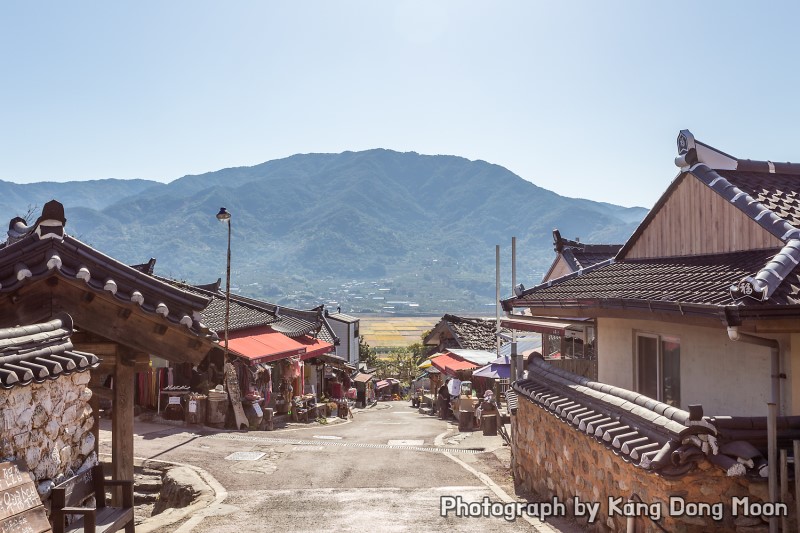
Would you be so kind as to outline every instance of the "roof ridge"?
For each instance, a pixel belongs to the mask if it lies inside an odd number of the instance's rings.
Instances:
[[[596,263],[585,268],[582,268],[576,271],[557,278],[552,279],[524,290],[519,295],[515,295],[512,299],[520,298],[538,289],[550,287],[555,283],[559,283],[571,279],[575,278],[587,273],[615,263],[615,258],[610,258],[610,259]]]
[[[792,239],[754,276],[748,276],[730,287],[731,295],[735,300],[748,296],[761,301],[768,300],[785,279],[800,263],[800,240]]]

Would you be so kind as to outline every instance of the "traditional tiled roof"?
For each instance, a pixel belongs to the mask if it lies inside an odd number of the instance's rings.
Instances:
[[[554,243],[554,250],[561,255],[573,271],[579,270],[610,259],[614,257],[622,247],[622,244],[591,244],[563,238],[557,229],[553,231]]]
[[[588,305],[588,300],[635,300],[721,306],[734,304],[730,292],[731,285],[739,282],[742,278],[756,273],[778,253],[779,249],[765,250],[698,256],[635,260],[613,263],[563,277],[527,290],[514,301],[516,305],[534,304],[565,306],[574,305]],[[765,303],[781,305],[800,304],[800,268],[795,268],[787,277],[787,282],[782,284]],[[748,305],[759,305],[754,300],[748,299],[741,302]]]
[[[336,343],[336,336],[323,315],[322,306],[311,310],[298,310],[238,295],[231,294],[229,324],[229,331],[238,331],[268,325],[273,330],[293,338],[309,335],[332,344]],[[225,294],[220,288],[220,282],[200,285],[190,285],[173,280],[167,280],[185,290],[208,297],[211,303],[201,313],[204,324],[219,334],[223,331],[225,326],[226,298]]]
[[[330,313],[326,315],[326,318],[343,322],[348,323],[352,323],[359,322],[359,318],[355,317],[339,312],[335,313]]]
[[[800,177],[797,173],[791,174],[781,174],[765,172],[755,172],[724,170],[716,170],[716,173],[727,180],[738,189],[745,192],[756,201],[796,228],[800,228]]]
[[[45,204],[40,218],[32,226],[26,226],[24,220],[16,218],[10,222],[7,242],[0,247],[0,293],[12,292],[35,280],[56,276],[73,282],[77,281],[93,292],[106,294],[122,302],[133,304],[143,312],[156,316],[175,325],[180,324],[198,336],[213,337],[212,333],[197,320],[197,313],[208,305],[209,300],[199,295],[190,293],[163,282],[105,255],[80,241],[64,233],[65,220],[63,206],[54,200]]]
[[[449,314],[445,314],[439,324],[433,328],[431,334],[425,339],[426,343],[430,343],[431,339],[442,327],[447,329],[451,334],[453,338],[452,342],[445,341],[444,348],[457,348],[479,350],[491,350],[496,348],[496,337],[495,333],[496,321],[477,318],[466,318]]]
[[[229,331],[235,331],[267,325],[272,325],[278,320],[275,314],[265,309],[238,301],[232,295],[230,306]],[[225,294],[217,291],[208,290],[203,286],[194,286],[175,281],[170,281],[177,286],[189,292],[203,296],[209,299],[209,304],[201,313],[203,323],[209,328],[220,334],[224,330],[226,309]]]
[[[535,358],[529,367],[527,379],[515,382],[512,387],[519,397],[518,402],[527,400],[544,409],[587,436],[601,442],[615,453],[624,456],[637,466],[671,477],[683,475],[692,470],[698,461],[706,459],[726,470],[728,475],[761,474],[765,464],[759,448],[762,438],[766,438],[766,427],[763,420],[723,417],[703,417],[702,406],[692,406],[688,412],[650,398],[638,393],[590,380],[552,366],[540,358]],[[781,426],[787,436],[800,422],[800,416],[782,420]],[[757,424],[759,431],[751,431]]]
[[[595,307],[605,300],[625,301],[670,302],[681,304],[751,308],[761,304],[783,306],[800,305],[800,164],[739,160],[695,140],[690,132],[683,130],[678,138],[679,156],[675,161],[686,174],[691,174],[767,231],[785,243],[781,249],[759,250],[701,256],[633,260],[623,259],[680,180],[674,182],[619,253],[620,260],[611,259],[558,279],[520,292],[517,296],[503,301],[503,306],[507,311],[516,306],[533,306],[534,302],[547,307],[558,300],[563,306]]]
[[[0,329],[0,388],[8,389],[17,386],[24,386],[33,382],[40,383],[48,379],[54,379],[61,375],[68,375],[74,372],[83,372],[96,367],[99,363],[98,358],[92,354],[73,350],[70,336],[73,332],[73,322],[69,315],[61,313],[48,322],[26,326]]]

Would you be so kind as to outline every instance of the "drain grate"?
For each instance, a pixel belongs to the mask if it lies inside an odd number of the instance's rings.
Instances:
[[[225,457],[225,460],[236,461],[256,461],[260,459],[267,454],[263,452],[235,452]]]
[[[220,433],[206,436],[205,438],[252,442],[259,442],[275,444],[283,444],[309,446],[334,446],[352,448],[383,449],[399,449],[413,451],[436,453],[473,454],[483,453],[486,448],[469,448],[447,447],[402,445],[396,444],[376,444],[345,442],[326,440],[315,440],[287,439],[272,437],[258,437],[245,435]]]

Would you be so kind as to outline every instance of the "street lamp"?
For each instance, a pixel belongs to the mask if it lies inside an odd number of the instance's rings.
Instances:
[[[225,330],[224,347],[224,364],[228,364],[228,349],[229,327],[230,303],[230,276],[231,254],[231,214],[227,211],[225,207],[221,207],[216,216],[220,222],[227,223],[228,229],[227,252],[226,275],[226,300],[225,321],[224,326]]]

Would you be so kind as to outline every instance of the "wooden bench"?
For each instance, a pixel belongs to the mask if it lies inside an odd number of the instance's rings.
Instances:
[[[53,487],[51,499],[51,515],[54,533],[71,533],[81,531],[89,533],[118,531],[124,528],[126,533],[134,533],[133,488],[133,480],[105,480],[102,465],[98,465]],[[106,487],[122,487],[122,507],[106,506]],[[96,508],[83,507],[79,506],[86,498],[93,495],[96,501]],[[83,515],[80,519],[73,521],[68,527],[64,527],[66,515]]]
[[[15,461],[0,462],[0,531],[10,533],[42,533],[52,531],[31,473],[23,466]]]

